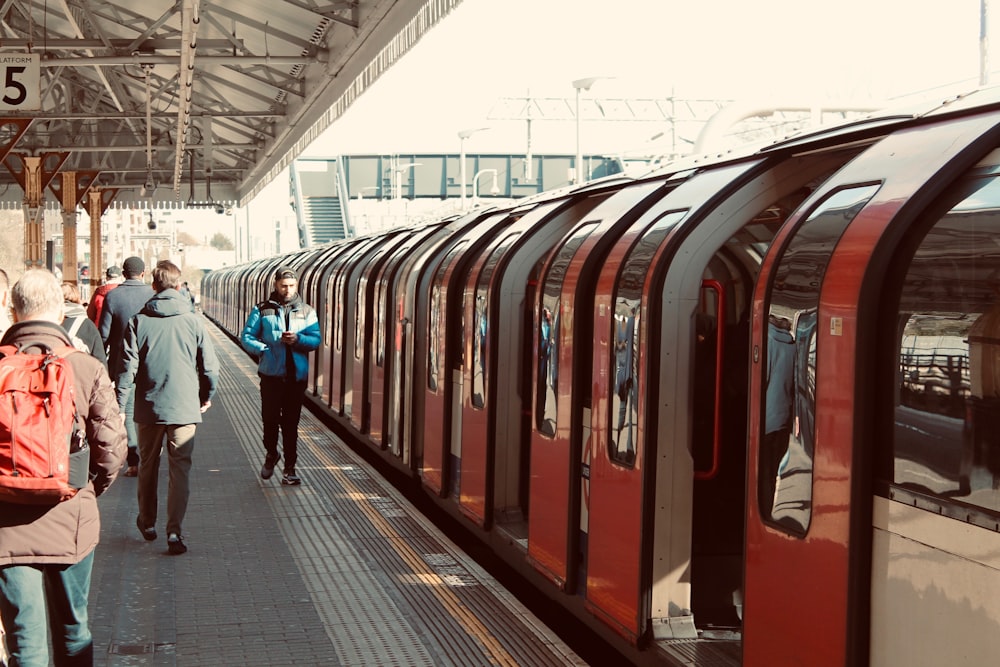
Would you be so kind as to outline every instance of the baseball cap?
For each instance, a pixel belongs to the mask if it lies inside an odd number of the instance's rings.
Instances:
[[[106,278],[114,278],[122,276],[122,269],[116,265],[111,265],[106,270]]]
[[[278,268],[275,274],[275,280],[289,279],[293,279],[298,280],[298,277],[296,271],[290,267],[285,266]]]

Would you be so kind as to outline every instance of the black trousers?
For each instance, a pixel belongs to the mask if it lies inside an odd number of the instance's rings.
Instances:
[[[260,376],[261,408],[263,427],[263,443],[268,457],[275,461],[278,454],[277,446],[279,429],[281,434],[284,464],[282,469],[286,474],[295,472],[297,460],[297,433],[307,381],[295,382],[278,377]]]

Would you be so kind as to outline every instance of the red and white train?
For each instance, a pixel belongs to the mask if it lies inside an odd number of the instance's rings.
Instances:
[[[318,406],[416,481],[496,552],[638,663],[773,666],[987,665],[1000,657],[1000,91],[980,92],[797,136],[771,145],[673,163],[641,178],[617,178],[412,228],[398,229],[209,273],[201,286],[204,312],[236,336],[251,306],[266,294],[278,264],[298,266],[303,297],[319,311],[324,343],[315,355],[308,394]]]

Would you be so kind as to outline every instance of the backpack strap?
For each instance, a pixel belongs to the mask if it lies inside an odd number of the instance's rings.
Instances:
[[[78,333],[82,325],[84,317],[82,316],[77,316],[74,320],[67,332],[71,340]]]
[[[73,403],[76,416],[75,421],[77,428],[81,434],[86,434],[86,427],[84,414],[80,410],[75,390],[73,396]],[[68,362],[68,358],[71,354],[78,353],[83,353],[82,351],[73,346],[65,345],[58,348],[51,350],[51,353],[63,360]]]

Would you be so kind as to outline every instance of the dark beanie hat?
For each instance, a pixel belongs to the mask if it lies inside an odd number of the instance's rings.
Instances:
[[[132,256],[124,260],[123,265],[124,274],[128,277],[138,276],[140,274],[145,270],[145,265],[142,259],[136,256]]]

